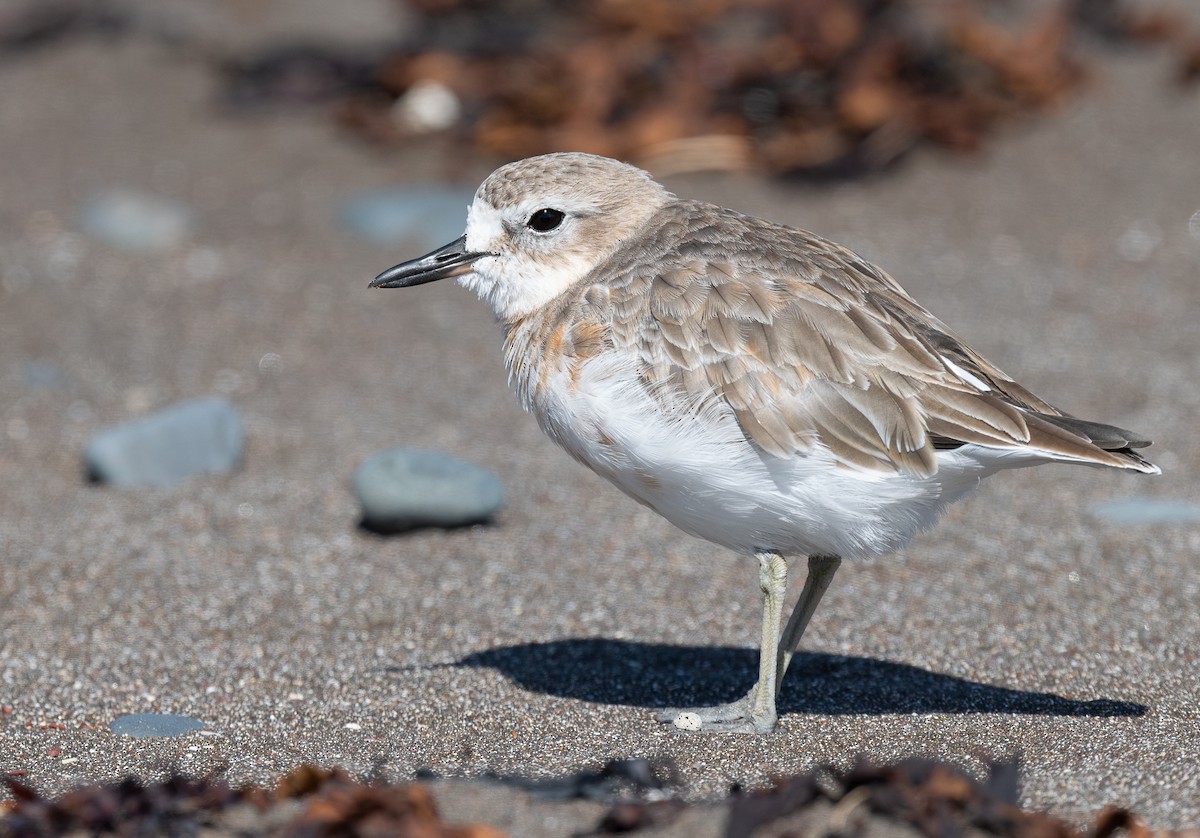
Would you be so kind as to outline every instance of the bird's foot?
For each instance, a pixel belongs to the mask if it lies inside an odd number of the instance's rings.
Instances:
[[[756,694],[753,689],[747,696],[733,702],[714,706],[690,708],[667,708],[657,713],[657,721],[674,725],[678,730],[689,731],[733,733],[770,733],[776,728],[777,717],[774,708],[757,707]]]

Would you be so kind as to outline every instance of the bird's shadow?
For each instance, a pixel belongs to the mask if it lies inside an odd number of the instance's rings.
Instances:
[[[591,702],[648,707],[711,705],[733,700],[744,694],[757,675],[757,652],[753,649],[652,644],[602,639],[570,639],[499,647],[468,655],[451,666],[494,668],[526,690]],[[1076,700],[1049,693],[1020,690],[980,683],[903,664],[871,658],[802,652],[795,656],[777,704],[781,713],[860,715],[931,713],[983,713],[1091,717],[1142,716],[1148,711],[1143,704],[1112,699]],[[392,666],[388,672],[410,671],[412,667]]]

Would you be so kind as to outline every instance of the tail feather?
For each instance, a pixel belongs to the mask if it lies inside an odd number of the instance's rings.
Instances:
[[[1042,419],[1088,439],[1091,443],[1106,450],[1117,450],[1125,448],[1138,448],[1151,446],[1151,441],[1143,436],[1119,427],[1080,419],[1066,415],[1051,415],[1042,413],[1037,415]]]
[[[1143,436],[1118,427],[1076,418],[1068,415],[1057,415],[1042,413],[1030,413],[1025,415],[1031,434],[1030,445],[1067,459],[1129,469],[1149,474],[1158,474],[1161,470],[1133,450],[1151,445],[1151,441]]]

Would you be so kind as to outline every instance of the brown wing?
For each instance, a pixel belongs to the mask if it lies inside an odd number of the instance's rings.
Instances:
[[[1031,448],[1068,458],[1125,467],[1145,462],[1127,449],[1140,441],[1119,429],[1074,420],[1019,385],[979,355],[906,294],[892,278],[844,248],[815,236],[696,202],[678,202],[679,214],[651,232],[654,246],[616,254],[610,283],[614,340],[639,350],[648,382],[675,386],[698,398],[711,392],[729,403],[746,435],[769,453],[783,457],[809,452],[819,440],[847,466],[928,476],[937,471],[936,449],[972,443],[1003,448]],[[1094,437],[1121,444],[1094,445]]]

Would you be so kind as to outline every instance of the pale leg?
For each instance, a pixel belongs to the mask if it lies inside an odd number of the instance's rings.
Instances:
[[[782,675],[780,665],[783,658],[780,646],[780,630],[783,600],[786,592],[787,572],[786,560],[779,553],[759,553],[760,583],[764,598],[759,673],[758,681],[745,697],[731,703],[712,707],[686,708],[673,708],[659,712],[658,719],[664,722],[674,722],[681,713],[692,713],[700,717],[702,730],[757,733],[769,732],[774,729],[777,719],[776,703],[777,685]]]
[[[819,602],[830,585],[841,562],[841,558],[834,556],[811,556],[808,560],[808,572],[803,589],[779,641],[779,653],[776,671],[775,692],[777,696],[793,656]]]

